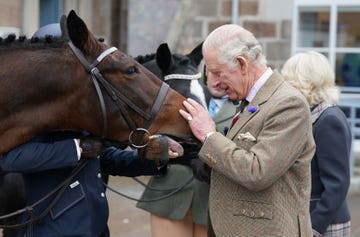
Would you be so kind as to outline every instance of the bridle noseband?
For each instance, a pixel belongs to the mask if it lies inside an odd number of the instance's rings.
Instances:
[[[103,128],[102,137],[105,138],[108,130],[108,122],[106,108],[103,94],[99,84],[102,86],[108,95],[114,102],[117,106],[130,129],[129,140],[130,145],[135,148],[141,148],[146,147],[150,140],[142,144],[139,144],[143,139],[145,135],[151,135],[148,129],[156,116],[166,96],[169,86],[163,82],[150,112],[149,114],[145,112],[131,101],[104,78],[97,67],[98,64],[106,57],[117,50],[116,46],[109,48],[100,54],[94,62],[90,64],[85,58],[82,52],[70,41],[69,45],[76,56],[90,74],[98,96],[101,108],[103,119]],[[131,118],[127,110],[125,105],[129,106],[133,110],[143,117],[144,121],[141,128],[137,127],[135,123]],[[140,136],[136,136],[136,133],[141,134]]]

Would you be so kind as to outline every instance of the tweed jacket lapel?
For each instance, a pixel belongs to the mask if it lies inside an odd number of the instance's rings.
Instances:
[[[238,120],[234,125],[229,131],[227,135],[228,138],[233,139],[236,135],[244,126],[247,123],[261,110],[261,106],[264,106],[266,102],[282,83],[284,82],[279,73],[275,70],[273,74],[271,76],[261,88],[254,98],[248,105],[246,109],[241,114]],[[252,106],[255,107],[257,111],[253,112],[249,112],[249,108]]]

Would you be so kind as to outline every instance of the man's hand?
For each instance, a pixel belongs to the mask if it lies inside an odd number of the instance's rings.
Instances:
[[[81,154],[81,158],[88,159],[99,158],[100,156],[106,148],[101,140],[97,138],[85,137],[80,139],[80,143],[79,143]]]
[[[183,102],[183,104],[187,111],[180,109],[179,112],[183,118],[187,120],[191,130],[194,135],[197,139],[203,143],[204,143],[205,139],[207,135],[216,131],[216,127],[215,124],[206,108],[205,108],[194,100],[190,98],[189,98]]]

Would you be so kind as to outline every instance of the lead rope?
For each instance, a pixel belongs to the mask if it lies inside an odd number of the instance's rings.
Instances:
[[[103,183],[106,188],[115,193],[121,196],[134,201],[143,202],[152,202],[162,200],[167,198],[182,190],[184,188],[194,180],[194,176],[193,176],[190,178],[185,182],[184,183],[173,188],[165,189],[157,189],[150,186],[146,184],[134,177],[132,179],[134,180],[146,188],[151,190],[154,191],[158,191],[165,192],[163,191],[168,191],[170,192],[159,197],[150,199],[138,199],[127,195],[121,192],[120,192],[109,186],[104,182]]]

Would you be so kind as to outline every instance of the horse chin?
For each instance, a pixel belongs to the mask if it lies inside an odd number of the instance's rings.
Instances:
[[[168,140],[169,148],[172,153],[175,156],[173,157],[183,156],[184,154],[184,149],[182,145],[178,142],[168,136],[164,135],[167,139]]]
[[[200,150],[202,145],[201,142],[194,137],[186,137],[188,138],[178,137],[173,135],[167,134],[162,134],[165,135],[172,140],[177,144],[181,146],[183,150],[183,154],[186,154],[194,152],[198,153]],[[176,146],[173,143],[174,147]],[[180,154],[179,152],[179,156],[181,156]],[[173,149],[172,146],[171,149]]]

